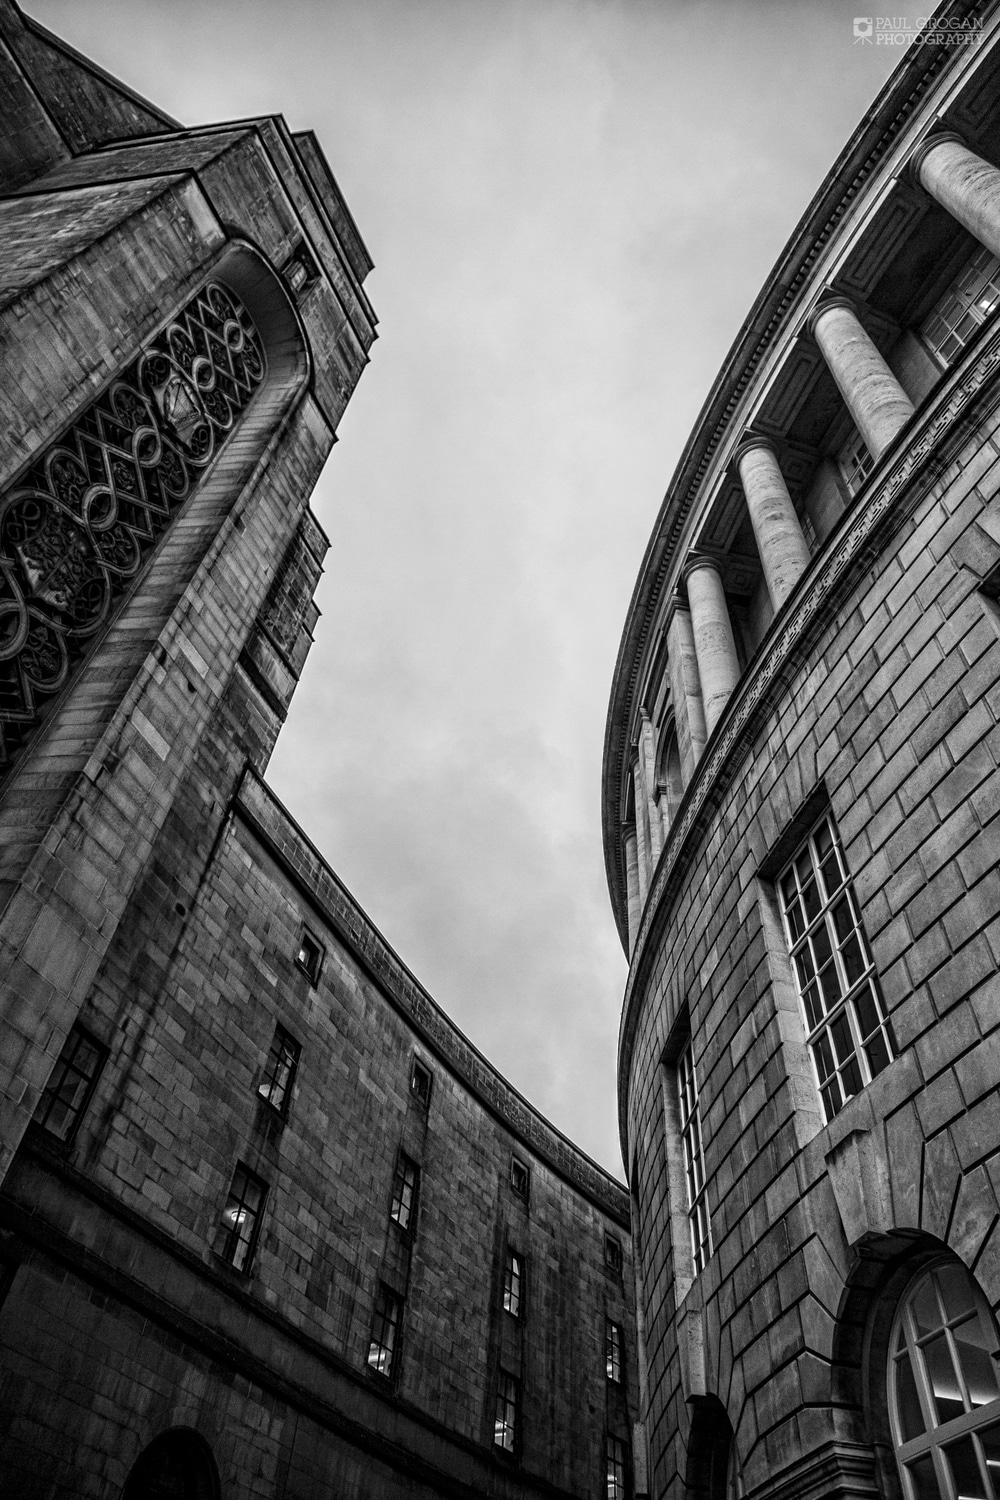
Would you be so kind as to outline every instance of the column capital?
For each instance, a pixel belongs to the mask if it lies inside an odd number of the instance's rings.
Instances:
[[[686,583],[691,574],[700,569],[709,569],[715,572],[721,579],[722,573],[722,564],[720,559],[708,553],[691,552],[685,561],[682,568],[682,580]]]
[[[839,309],[849,311],[860,324],[860,319],[855,302],[844,294],[838,293],[823,294],[821,301],[814,307],[807,320],[807,328],[815,339],[817,326],[821,318],[829,312]]]
[[[757,449],[762,449],[769,452],[776,460],[778,456],[776,444],[771,438],[747,430],[741,437],[734,452],[734,462],[738,465],[745,454]]]
[[[675,615],[680,611],[690,615],[690,606],[684,594],[677,590],[670,597],[663,619],[663,626],[664,632],[668,632]]]
[[[929,134],[915,149],[908,160],[906,169],[912,184],[926,192],[928,192],[921,180],[920,171],[923,164],[930,152],[940,145],[948,143],[958,144],[966,149],[970,149],[962,136],[950,129]]]

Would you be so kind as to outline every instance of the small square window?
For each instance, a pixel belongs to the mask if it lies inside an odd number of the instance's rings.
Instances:
[[[426,1111],[429,1107],[432,1085],[432,1075],[429,1069],[418,1059],[414,1059],[411,1074],[410,1085],[411,1093],[420,1106]]]
[[[626,1500],[626,1446],[623,1440],[609,1436],[607,1440],[606,1459],[606,1492],[607,1500]]]
[[[267,1190],[266,1184],[241,1163],[237,1166],[228,1198],[222,1216],[216,1240],[216,1249],[220,1256],[237,1270],[248,1274],[251,1265]]]
[[[505,1256],[503,1302],[504,1310],[515,1318],[520,1318],[522,1293],[523,1259],[519,1253],[508,1249]]]
[[[314,986],[318,983],[322,967],[325,951],[322,945],[308,929],[304,929],[302,935],[297,956],[297,962],[299,966],[309,977],[310,983]]]
[[[524,1199],[528,1199],[530,1182],[530,1172],[528,1166],[523,1163],[515,1157],[511,1158],[511,1172],[510,1181],[514,1192]]]
[[[419,1167],[404,1153],[400,1151],[397,1162],[389,1217],[398,1224],[401,1230],[409,1232],[412,1226],[419,1180]]]
[[[616,1383],[621,1383],[622,1377],[622,1339],[620,1326],[610,1319],[606,1319],[606,1337],[605,1341],[606,1363],[606,1377],[609,1382]]]
[[[258,1086],[258,1093],[263,1100],[282,1115],[286,1114],[297,1069],[301,1046],[280,1025],[276,1030],[262,1079]]]
[[[372,1330],[367,1361],[369,1367],[384,1377],[391,1379],[395,1372],[398,1353],[399,1334],[402,1311],[402,1300],[384,1284],[379,1287],[374,1308]]]
[[[617,1238],[609,1234],[605,1234],[604,1245],[604,1258],[606,1269],[616,1276],[621,1274],[623,1264],[621,1243]]]
[[[498,1381],[494,1430],[494,1445],[507,1453],[514,1454],[518,1435],[520,1392],[520,1383],[515,1377],[501,1370]]]
[[[34,1121],[66,1144],[72,1139],[93,1094],[99,1076],[109,1052],[79,1025],[73,1025],[36,1108]]]

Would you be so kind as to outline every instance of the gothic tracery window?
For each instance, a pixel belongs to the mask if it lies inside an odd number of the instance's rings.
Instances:
[[[1000,1391],[996,1363],[998,1340],[996,1324],[983,1295],[963,1265],[956,1262],[931,1267],[912,1283],[898,1311],[890,1342],[888,1392],[893,1436],[907,1500],[1000,1500]]]
[[[48,445],[16,483],[0,497],[0,777],[9,767],[50,701],[64,688],[97,635],[110,622],[150,553],[239,422],[266,373],[264,347],[248,313],[234,293],[217,282],[206,284],[56,441]]]

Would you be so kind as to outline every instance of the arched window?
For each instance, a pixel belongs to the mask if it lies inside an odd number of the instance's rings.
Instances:
[[[888,1394],[893,1436],[907,1500],[1000,1500],[1000,1391],[995,1360],[998,1349],[997,1327],[987,1302],[963,1265],[953,1262],[934,1265],[912,1282],[902,1300],[891,1334],[888,1376]]]
[[[162,1434],[151,1442],[136,1461],[122,1492],[122,1500],[218,1500],[220,1492],[217,1470],[208,1443],[193,1429],[179,1428]]]

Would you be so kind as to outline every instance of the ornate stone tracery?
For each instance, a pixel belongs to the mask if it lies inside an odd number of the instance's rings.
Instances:
[[[247,311],[231,290],[208,282],[0,500],[0,777],[6,772],[50,700],[64,687],[96,635],[108,624],[151,551],[232,432],[264,378],[266,365],[262,342]]]

